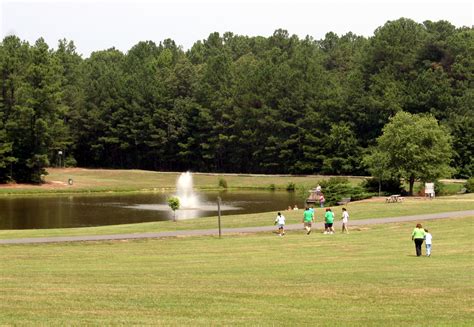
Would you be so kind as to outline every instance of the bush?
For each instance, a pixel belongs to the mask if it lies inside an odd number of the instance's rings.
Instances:
[[[335,205],[344,198],[351,198],[351,201],[355,200],[359,200],[371,197],[371,194],[367,193],[363,187],[359,186],[352,186],[349,182],[347,178],[343,177],[333,177],[326,181],[322,181],[320,184],[322,188],[325,199],[326,206],[330,206]]]
[[[227,189],[228,185],[226,180],[225,179],[221,177],[222,178],[219,178],[218,182],[218,186],[223,188]]]
[[[337,176],[339,177],[332,177],[327,180],[324,180],[320,182],[321,187],[328,185],[342,184],[349,183],[349,181],[347,177],[341,177]]]
[[[435,195],[446,195],[445,190],[445,184],[444,184],[441,182],[436,180],[434,183],[435,191]]]
[[[291,182],[289,182],[286,188],[287,191],[291,191],[291,192],[295,191],[296,187],[295,183]]]
[[[269,189],[270,187],[270,190],[274,191],[276,188],[275,184],[271,183],[273,184],[270,184]]]
[[[467,194],[468,193],[474,193],[474,177],[470,177],[467,181],[464,186],[465,186]]]
[[[71,156],[68,156],[65,160],[64,164],[66,168],[67,167],[75,167],[77,166],[77,162],[75,158]]]

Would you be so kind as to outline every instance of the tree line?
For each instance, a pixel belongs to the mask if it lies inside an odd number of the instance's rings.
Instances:
[[[93,52],[87,59],[78,54],[73,41],[60,40],[56,49],[51,49],[41,37],[32,45],[14,36],[6,36],[0,44],[0,181],[38,182],[46,167],[59,165],[112,168],[138,168],[147,170],[256,173],[327,174],[368,174],[365,157],[388,122],[398,111],[432,116],[450,134],[454,152],[449,164],[456,177],[472,176],[474,132],[474,33],[472,27],[457,28],[447,21],[418,23],[401,17],[376,29],[373,36],[367,38],[350,33],[340,36],[330,32],[321,40],[293,35],[282,29],[277,30],[269,37],[214,33],[185,51],[169,38],[157,44],[151,41],[139,42],[125,54],[115,48]]]

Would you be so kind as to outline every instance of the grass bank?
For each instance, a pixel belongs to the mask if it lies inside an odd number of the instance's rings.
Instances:
[[[269,234],[223,237],[197,237],[174,239],[89,243],[0,246],[0,280],[2,287],[0,325],[165,325],[169,326],[250,325],[273,326],[308,325],[355,326],[472,326],[474,289],[472,255],[472,217],[461,219],[431,221],[427,224],[433,235],[433,254],[430,258],[414,256],[414,247],[409,237],[414,224],[408,223],[371,226],[347,235],[306,235],[302,232],[293,232],[282,238]]]
[[[19,194],[38,194],[59,193],[132,192],[165,190],[174,189],[180,173],[157,172],[138,170],[114,170],[71,168],[50,168],[45,178],[46,184],[38,186],[34,185],[14,185],[0,186],[0,195]],[[228,188],[261,189],[278,189],[285,190],[291,182],[298,187],[308,189],[316,186],[319,182],[330,177],[313,175],[307,176],[272,175],[217,174],[193,173],[194,187],[202,190],[219,188],[219,180],[224,179]],[[349,181],[354,185],[360,183],[365,177],[348,177]],[[72,185],[67,184],[69,179],[73,181]]]
[[[423,214],[467,210],[474,210],[474,194],[467,194],[463,195],[442,197],[431,200],[420,198],[407,198],[403,203],[386,203],[384,198],[380,198],[350,203],[345,206],[349,211],[351,219],[355,220],[373,218],[379,218]],[[15,238],[65,236],[94,235],[153,232],[217,228],[217,217],[202,218],[174,222],[170,221],[95,227],[33,230],[0,230],[0,238],[4,239]],[[228,228],[263,226],[271,225],[277,212],[264,212],[256,214],[232,215],[222,217],[222,228]],[[282,207],[282,212],[286,216],[288,224],[297,223],[301,221],[303,210],[293,211],[285,211]],[[324,209],[316,209],[316,221],[322,221]],[[341,214],[341,206],[332,208],[338,219]]]

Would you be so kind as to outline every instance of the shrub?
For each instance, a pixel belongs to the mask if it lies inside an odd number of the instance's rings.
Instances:
[[[65,160],[64,164],[66,168],[67,167],[75,167],[77,166],[77,162],[75,158],[71,156],[68,156]]]
[[[275,184],[271,183],[273,184],[270,184],[269,189],[270,187],[270,190],[274,191],[276,188]]]
[[[371,194],[367,193],[363,187],[359,186],[352,186],[349,182],[347,178],[343,177],[333,177],[326,181],[322,181],[320,184],[325,198],[326,207],[327,206],[335,205],[344,198],[351,198],[351,200],[359,200],[371,197]]]
[[[221,177],[222,178],[219,178],[218,182],[218,186],[223,188],[227,189],[228,185],[226,180],[225,179]]]
[[[332,185],[338,184],[342,184],[349,183],[349,179],[347,177],[343,177],[337,176],[336,177],[332,177],[327,180],[324,180],[320,183],[321,187],[324,187],[324,185],[329,185],[334,184]]]
[[[467,181],[464,186],[465,186],[467,194],[468,193],[474,193],[474,177],[470,177]]]
[[[435,195],[446,195],[445,190],[445,185],[441,182],[436,180],[434,183],[435,191]]]
[[[295,183],[291,182],[289,182],[286,188],[287,191],[291,191],[291,192],[295,191],[296,187]]]

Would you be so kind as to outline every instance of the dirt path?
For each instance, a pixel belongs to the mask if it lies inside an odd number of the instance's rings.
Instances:
[[[208,229],[206,230],[195,230],[173,231],[150,233],[122,234],[108,235],[79,236],[57,237],[30,238],[10,239],[0,240],[0,244],[22,244],[45,243],[70,242],[97,241],[122,240],[139,239],[158,238],[184,236],[218,236],[218,229]],[[354,220],[348,222],[351,229],[355,226],[379,224],[416,221],[474,216],[474,210],[468,210],[466,211],[460,211],[410,216],[379,218],[360,220]],[[227,228],[222,229],[222,234],[239,234],[246,233],[269,232],[275,231],[275,226],[263,226],[259,227]],[[302,230],[302,224],[290,224],[285,227],[286,231]],[[316,223],[314,228],[322,228],[324,223]],[[336,222],[335,226],[339,227],[341,222]]]

